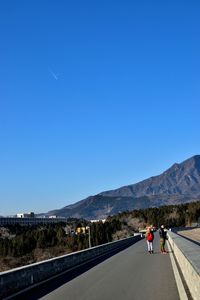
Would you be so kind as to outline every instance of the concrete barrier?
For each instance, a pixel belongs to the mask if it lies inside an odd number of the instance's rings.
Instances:
[[[184,238],[178,235],[173,232],[168,231],[169,241],[171,247],[179,265],[185,280],[191,294],[194,300],[199,300],[200,298],[200,246],[199,246]]]
[[[95,258],[106,254],[113,251],[119,251],[126,248],[130,246],[142,238],[140,235],[136,236],[109,243],[94,247],[84,250],[51,259],[46,260],[41,262],[32,264],[0,273],[0,300],[8,296],[25,289],[28,287],[36,285],[42,282],[66,271],[70,271],[70,269],[74,268]]]

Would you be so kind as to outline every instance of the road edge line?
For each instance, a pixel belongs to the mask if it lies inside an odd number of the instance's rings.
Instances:
[[[167,245],[168,247],[169,250],[170,248],[169,254],[173,270],[178,291],[180,299],[181,300],[188,300],[188,296],[187,295],[182,281],[180,275],[175,261],[173,252],[171,246],[168,241]]]

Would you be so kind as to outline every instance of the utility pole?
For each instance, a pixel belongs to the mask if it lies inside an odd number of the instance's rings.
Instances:
[[[88,231],[89,247],[90,249],[91,247],[91,237],[90,226],[87,226],[86,228]]]

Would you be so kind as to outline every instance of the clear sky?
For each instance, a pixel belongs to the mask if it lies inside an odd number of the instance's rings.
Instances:
[[[19,1],[1,0],[0,5],[0,215],[8,215],[23,212],[33,211],[39,213],[62,207],[103,191],[134,183],[163,172],[174,163],[178,163],[200,152],[200,0],[170,0],[166,1],[156,0],[115,0],[87,1],[41,0]]]

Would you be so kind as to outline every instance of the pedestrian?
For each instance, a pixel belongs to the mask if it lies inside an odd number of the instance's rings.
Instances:
[[[159,230],[160,240],[160,250],[162,254],[166,254],[167,252],[165,249],[165,243],[167,238],[167,234],[165,230],[165,226],[163,225],[162,224]]]
[[[145,237],[146,235],[146,237],[148,252],[151,254],[153,254],[153,245],[154,235],[152,230],[151,227],[148,227],[146,233]]]

